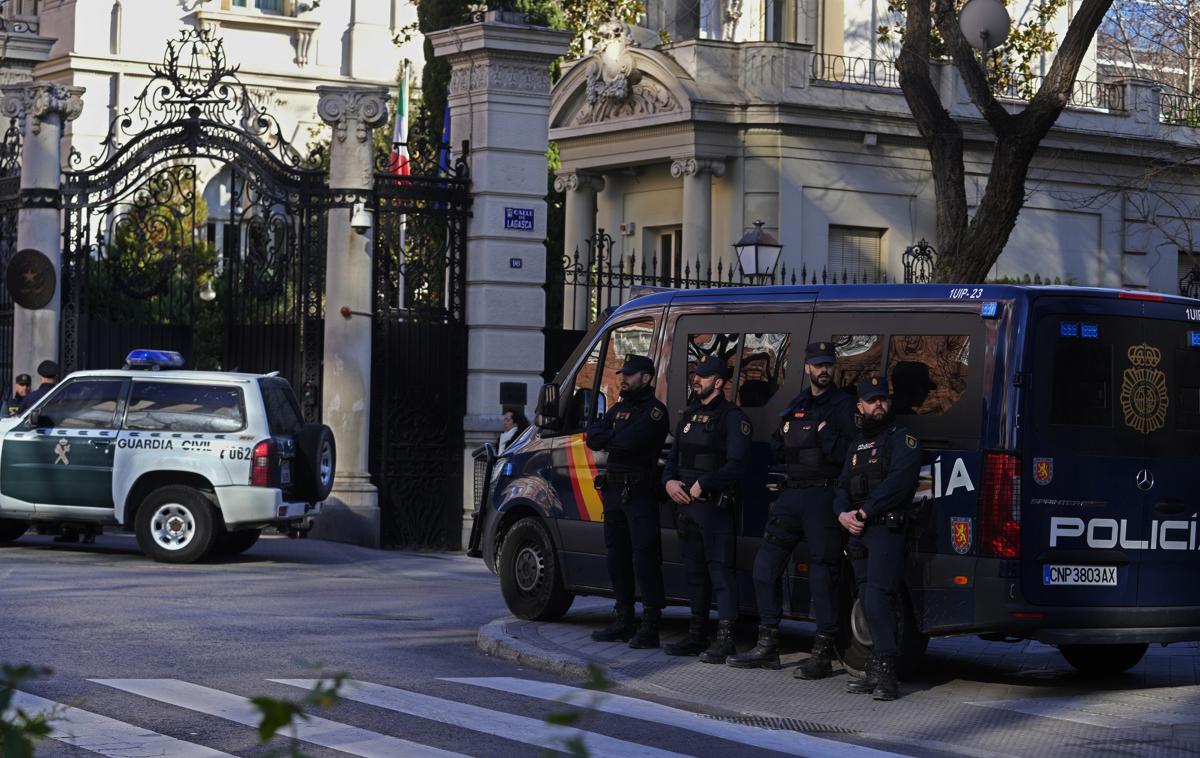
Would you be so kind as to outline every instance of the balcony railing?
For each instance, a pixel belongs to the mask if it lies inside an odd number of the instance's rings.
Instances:
[[[1091,80],[1078,80],[1074,83],[1068,107],[1097,109],[1111,111],[1125,111],[1125,89],[1123,83]],[[1006,83],[996,94],[999,99],[1028,100],[1041,86],[1045,77],[1035,76],[1027,79],[1015,78]]]
[[[812,59],[812,80],[818,81],[896,89],[900,87],[898,72],[893,62],[888,60],[870,59],[820,53],[814,53]]]
[[[1200,98],[1189,94],[1177,92],[1162,92],[1160,96],[1161,110],[1160,121],[1164,124],[1200,127]]]

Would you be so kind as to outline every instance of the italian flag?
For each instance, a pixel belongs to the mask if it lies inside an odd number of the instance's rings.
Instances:
[[[395,122],[392,141],[392,149],[389,168],[390,172],[396,175],[405,176],[410,175],[409,156],[407,147],[408,131],[408,104],[409,86],[408,82],[409,66],[407,59],[403,66],[399,86],[399,91],[396,103]]]

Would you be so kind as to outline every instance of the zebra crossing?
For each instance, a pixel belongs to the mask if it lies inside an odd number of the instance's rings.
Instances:
[[[437,746],[315,716],[297,722],[290,734],[303,743],[350,755],[372,758],[448,758],[469,755],[538,755],[545,751],[565,751],[569,740],[584,746],[590,755],[617,758],[681,758],[692,753],[671,750],[687,741],[670,739],[670,729],[705,736],[706,754],[721,755],[751,751],[818,758],[887,758],[897,754],[792,731],[773,730],[715,719],[697,713],[631,697],[536,680],[511,677],[446,677],[436,681],[466,695],[490,694],[489,707],[363,680],[346,680],[338,692],[345,701],[442,725],[448,729],[431,732],[441,737]],[[26,692],[15,692],[12,707],[51,717],[53,741],[113,758],[137,756],[169,756],[181,758],[214,758],[234,755],[181,737],[160,733],[89,709],[86,701],[59,702]],[[124,694],[255,729],[262,716],[248,697],[179,679],[104,679],[87,681]],[[602,733],[602,726],[614,730],[613,723],[595,724],[591,719],[576,729],[505,710],[505,704],[527,698],[547,711],[568,706],[618,719],[620,737]],[[478,746],[456,753],[454,735],[466,732],[506,741],[481,750]],[[319,680],[281,678],[263,681],[296,689],[297,700]],[[632,732],[657,735],[657,747],[629,739]]]

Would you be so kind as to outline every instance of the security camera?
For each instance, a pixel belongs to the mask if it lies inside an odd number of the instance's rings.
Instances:
[[[363,235],[367,234],[372,225],[372,211],[362,202],[358,202],[353,205],[350,223],[351,227],[357,233]]]

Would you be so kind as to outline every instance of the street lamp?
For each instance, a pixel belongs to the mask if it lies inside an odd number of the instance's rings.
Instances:
[[[217,294],[213,285],[212,276],[210,275],[207,279],[204,286],[199,293],[199,298],[205,302],[211,302],[216,299]]]
[[[754,223],[754,229],[746,232],[738,242],[733,245],[744,276],[764,284],[773,276],[783,245],[769,233],[763,230],[764,222],[757,219]]]
[[[1011,20],[1003,2],[999,0],[969,0],[960,13],[960,26],[966,39],[971,46],[979,50],[986,51],[1003,44],[1009,33]]]

